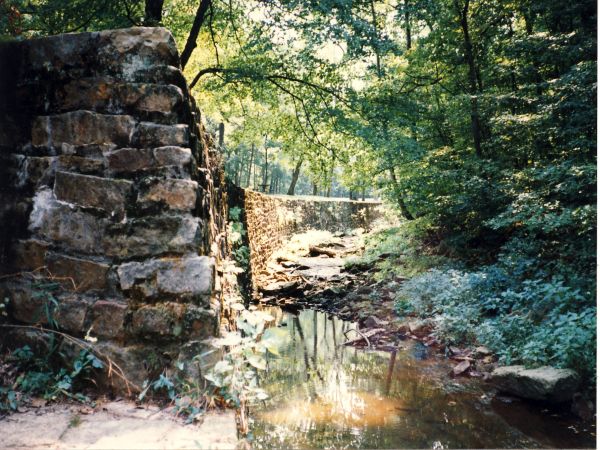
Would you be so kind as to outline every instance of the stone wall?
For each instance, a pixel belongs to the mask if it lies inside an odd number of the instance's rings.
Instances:
[[[353,201],[337,198],[285,196],[272,196],[245,189],[243,196],[244,202],[245,216],[250,249],[250,263],[253,279],[257,280],[260,273],[266,269],[268,259],[291,235],[312,229],[325,230],[333,232],[343,231],[357,228],[370,229],[373,223],[382,216],[381,203],[369,201]]]
[[[98,339],[96,349],[115,360],[136,385],[178,360],[199,350],[203,339],[218,333],[221,302],[217,272],[219,260],[226,250],[225,233],[226,204],[222,171],[211,141],[199,123],[201,119],[181,73],[177,49],[170,33],[163,28],[135,28],[95,33],[69,34],[27,41],[0,43],[0,274],[0,299],[7,298],[10,323],[51,325],[74,336],[90,335]],[[31,331],[1,329],[2,341],[17,344],[32,337]]]

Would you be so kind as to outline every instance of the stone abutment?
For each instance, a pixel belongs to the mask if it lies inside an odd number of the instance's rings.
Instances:
[[[218,334],[221,309],[218,272],[220,258],[226,253],[224,180],[217,152],[200,122],[200,117],[180,69],[178,52],[171,34],[163,28],[133,28],[121,30],[66,35],[0,44],[0,229],[1,299],[6,299],[11,324],[42,325],[79,337],[92,336],[95,349],[115,361],[136,386],[177,362],[201,351],[205,339]],[[40,342],[39,332],[26,328],[3,329],[3,342],[15,345]]]

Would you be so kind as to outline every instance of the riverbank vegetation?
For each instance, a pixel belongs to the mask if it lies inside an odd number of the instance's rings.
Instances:
[[[206,125],[219,136],[230,180],[239,185],[274,193],[385,197],[405,222],[400,232],[390,230],[382,239],[410,275],[420,274],[404,284],[397,301],[398,312],[437,316],[439,332],[448,340],[478,340],[496,351],[504,362],[573,367],[589,381],[595,379],[596,305],[596,3],[590,0],[566,3],[558,0],[402,0],[254,1],[188,0],[103,2],[77,1],[44,0],[29,2],[0,0],[0,34],[18,38],[62,32],[161,23],[172,30],[182,53],[182,67],[205,117]]]

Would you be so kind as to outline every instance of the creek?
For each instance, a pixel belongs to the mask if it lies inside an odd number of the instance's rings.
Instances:
[[[399,342],[396,350],[391,352],[364,350],[342,344],[357,335],[352,331],[357,325],[322,312],[306,309],[296,313],[285,312],[278,307],[265,307],[266,311],[276,318],[274,325],[287,332],[279,347],[279,356],[269,358],[267,370],[261,375],[260,384],[271,397],[250,409],[252,448],[570,448],[595,447],[595,428],[584,429],[570,416],[539,405],[495,395],[490,385],[475,379],[450,378],[451,365],[443,356],[432,351],[419,342],[409,339]]]

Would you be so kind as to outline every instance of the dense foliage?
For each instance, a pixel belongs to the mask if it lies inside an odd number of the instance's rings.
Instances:
[[[566,2],[555,0],[273,0],[215,1],[167,0],[160,3],[163,15],[149,14],[151,1],[130,0],[124,1],[0,0],[0,35],[23,36],[149,23],[159,20],[171,29],[184,54],[185,72],[212,129],[224,122],[224,146],[230,178],[239,185],[276,192],[358,195],[376,191],[387,197],[409,223],[420,248],[452,259],[455,269],[429,271],[405,285],[398,307],[443,317],[439,330],[449,339],[479,339],[499,351],[505,361],[573,367],[588,377],[595,377],[596,151],[596,2],[589,0]]]

